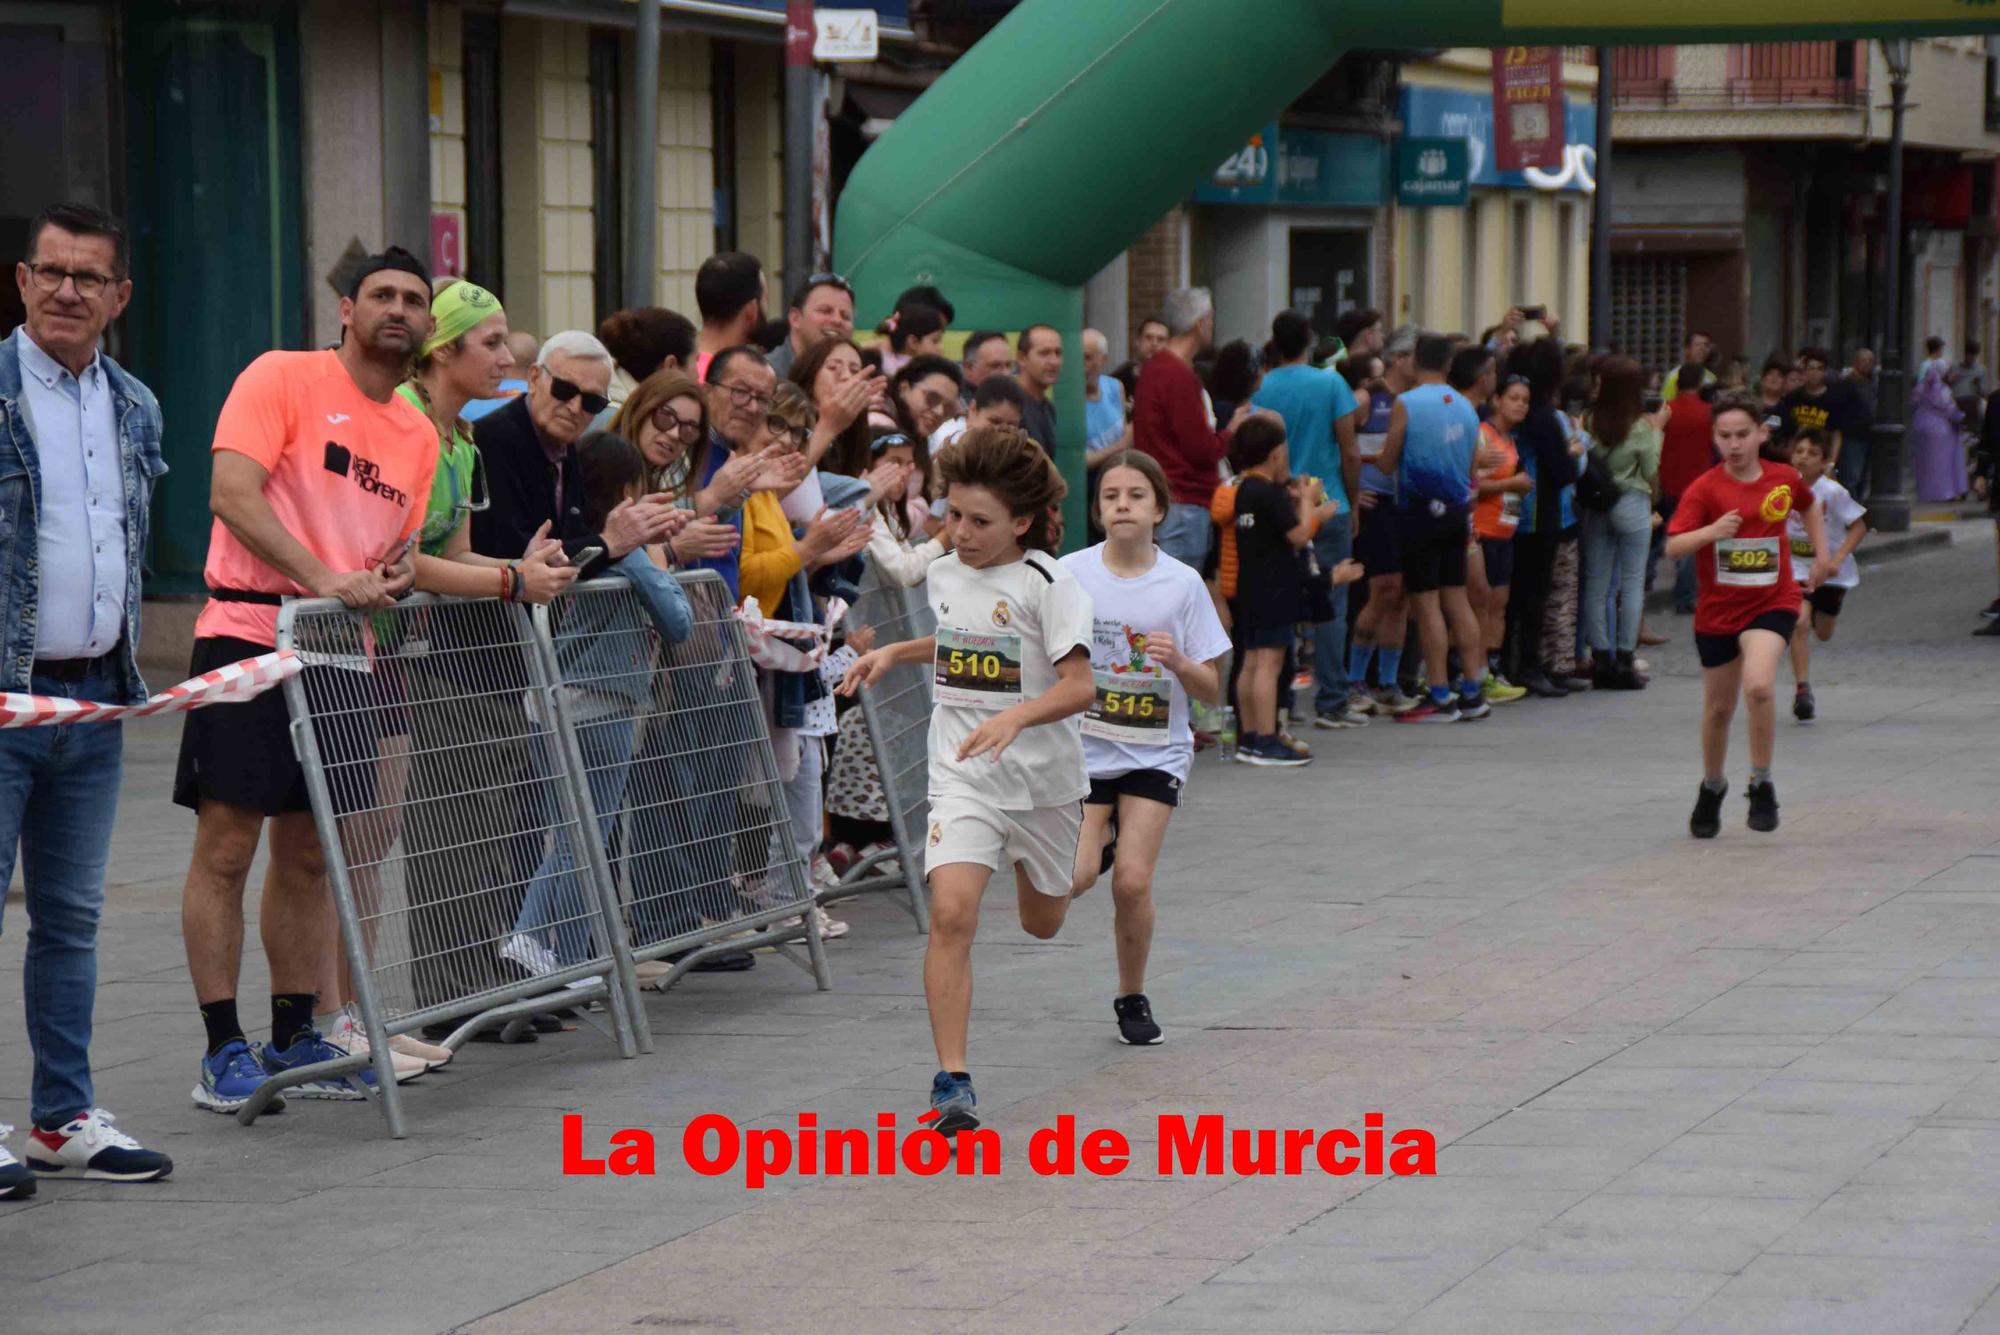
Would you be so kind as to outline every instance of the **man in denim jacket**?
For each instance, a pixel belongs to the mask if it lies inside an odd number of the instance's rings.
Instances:
[[[166,469],[161,457],[161,414],[155,395],[97,349],[104,328],[126,308],[131,292],[126,241],[117,219],[89,205],[60,204],[43,211],[27,229],[27,258],[15,267],[27,322],[0,343],[0,673],[0,690],[82,700],[138,704],[147,694],[137,668],[142,576],[152,487]],[[81,723],[0,730],[0,886],[10,880],[18,847],[22,857],[30,930],[25,963],[26,1020],[34,1061],[26,1166],[0,1145],[0,1200],[33,1195],[36,1175],[141,1182],[167,1176],[169,1157],[140,1147],[94,1101],[89,1056],[96,977],[96,937],[122,764],[121,724]]]

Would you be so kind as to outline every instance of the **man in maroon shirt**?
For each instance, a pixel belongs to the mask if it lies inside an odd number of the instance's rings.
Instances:
[[[1158,528],[1155,540],[1158,548],[1198,571],[1202,569],[1211,541],[1210,501],[1220,478],[1218,466],[1227,454],[1229,435],[1251,409],[1247,401],[1239,405],[1227,427],[1218,431],[1192,362],[1213,343],[1214,313],[1208,290],[1192,287],[1171,293],[1161,314],[1170,334],[1165,346],[1143,367],[1135,397],[1133,424],[1135,447],[1158,460],[1169,481],[1172,502],[1165,522]]]

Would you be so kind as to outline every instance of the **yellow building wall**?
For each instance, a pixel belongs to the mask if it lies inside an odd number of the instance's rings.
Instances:
[[[456,213],[463,240],[467,201],[461,15],[458,5],[433,4],[428,11],[430,66],[430,110],[429,133],[431,201],[433,212]]]
[[[1543,304],[1559,317],[1564,338],[1583,342],[1588,318],[1588,196],[1524,190],[1474,190],[1468,207],[1399,208],[1395,227],[1396,285],[1390,307],[1393,324],[1412,322],[1438,332],[1462,332],[1475,337],[1514,304]]]
[[[594,219],[591,166],[588,28],[580,24],[512,18],[502,21],[502,138],[508,166],[503,175],[502,223],[507,304],[511,323],[543,337],[568,328],[594,330],[593,259]]]
[[[767,308],[774,314],[784,311],[795,276],[784,273],[783,198],[784,193],[783,54],[781,46],[744,43],[736,46],[736,107],[738,206],[737,247],[764,261],[768,287]]]
[[[670,30],[663,39],[660,63],[657,176],[659,227],[656,249],[658,271],[654,285],[657,302],[700,322],[694,296],[694,277],[702,261],[714,251],[714,154],[711,39],[703,36]]]

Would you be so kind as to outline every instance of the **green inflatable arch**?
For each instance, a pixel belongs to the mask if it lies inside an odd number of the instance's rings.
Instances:
[[[2000,33],[2000,0],[1477,0],[1402,0],[1390,5],[1321,0],[1026,0],[936,82],[863,157],[840,196],[835,233],[837,264],[855,286],[861,323],[873,325],[908,285],[934,282],[953,299],[960,328],[1017,329],[1041,321],[1063,330],[1068,354],[1057,392],[1060,462],[1073,484],[1067,529],[1082,534],[1080,479],[1084,407],[1080,353],[1084,284],[1243,142],[1321,76],[1347,50],[1550,42],[1583,45]]]

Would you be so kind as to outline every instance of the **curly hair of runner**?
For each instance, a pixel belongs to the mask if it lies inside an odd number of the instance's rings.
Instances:
[[[1024,548],[1053,551],[1061,539],[1057,516],[1052,513],[1067,493],[1066,484],[1041,446],[1021,428],[1002,425],[975,427],[940,452],[935,461],[937,474],[946,488],[955,485],[984,487],[1003,503],[1013,516],[1032,515],[1034,520],[1020,542]]]

